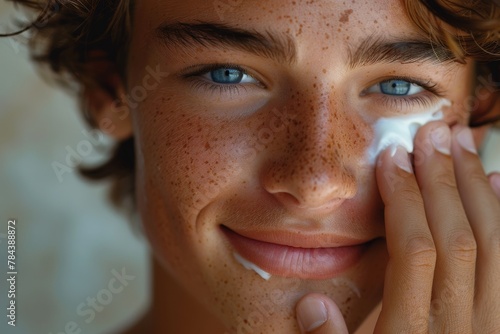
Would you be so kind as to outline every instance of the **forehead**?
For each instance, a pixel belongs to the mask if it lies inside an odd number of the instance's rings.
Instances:
[[[388,34],[400,33],[406,35],[414,36],[417,32],[406,15],[402,0],[306,0],[182,0],[144,0],[137,3],[136,12],[138,22],[145,22],[158,26],[164,22],[187,21],[203,21],[223,23],[243,28],[260,26],[264,29],[271,28],[292,34],[299,38],[307,33],[315,32],[322,37],[326,38],[325,31],[334,34],[351,35],[351,39],[361,34],[369,34],[373,29],[386,30]]]

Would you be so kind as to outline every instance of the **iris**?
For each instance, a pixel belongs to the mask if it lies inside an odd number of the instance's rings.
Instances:
[[[385,94],[392,95],[396,95],[403,96],[408,94],[411,88],[412,84],[410,82],[402,80],[388,80],[390,81],[381,82],[380,85],[381,92]]]
[[[219,68],[221,69],[217,69],[210,71],[210,75],[213,82],[220,84],[238,84],[242,81],[244,74],[243,72],[237,69],[229,68]]]

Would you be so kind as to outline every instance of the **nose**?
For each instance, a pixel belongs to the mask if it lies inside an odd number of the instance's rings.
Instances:
[[[292,101],[284,108],[295,115],[294,122],[290,123],[277,154],[270,158],[264,169],[262,182],[266,191],[274,196],[276,200],[288,209],[304,211],[332,211],[346,200],[354,197],[357,191],[356,177],[350,161],[353,161],[348,138],[352,136],[353,121],[339,108],[338,103],[333,103],[326,98],[311,98],[306,102]]]

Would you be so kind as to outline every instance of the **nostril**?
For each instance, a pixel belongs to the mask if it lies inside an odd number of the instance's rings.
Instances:
[[[292,205],[298,207],[302,206],[301,205],[300,201],[294,196],[292,194],[285,192],[279,192],[274,194],[277,199],[282,203],[285,205]]]
[[[336,198],[324,201],[322,200],[315,201],[310,199],[311,200],[303,200],[299,199],[292,194],[287,192],[279,192],[273,194],[280,203],[286,207],[291,208],[311,210],[324,210],[329,211],[334,209],[344,202],[345,199],[341,198]]]

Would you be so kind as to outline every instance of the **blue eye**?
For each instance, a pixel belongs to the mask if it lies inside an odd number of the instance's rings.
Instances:
[[[398,79],[393,79],[384,81],[372,86],[366,90],[366,93],[379,93],[387,95],[396,96],[409,96],[417,94],[422,92],[426,89],[417,84],[410,82],[406,80]]]
[[[255,79],[251,76],[246,73],[243,69],[237,67],[221,66],[219,67],[214,67],[207,69],[200,73],[202,77],[211,82],[215,84],[223,86],[228,85],[235,85],[251,83],[255,84],[259,84],[259,81]]]
[[[407,95],[411,88],[412,83],[402,80],[391,80],[380,83],[380,88],[382,93],[390,95]]]
[[[267,88],[262,83],[247,72],[246,69],[236,64],[229,64],[213,64],[205,65],[190,73],[183,74],[183,77],[192,82],[195,88],[202,88],[211,92],[213,91],[222,94],[238,94],[240,89],[246,91],[256,87],[261,88]]]
[[[220,69],[216,69],[209,72],[210,74],[211,80],[219,84],[239,84],[242,80],[244,73],[241,71],[237,69],[231,68],[218,68]]]

